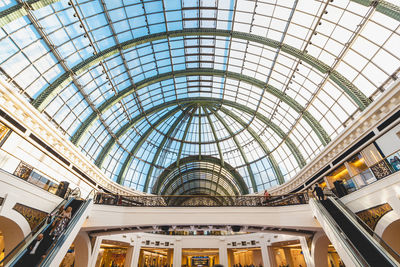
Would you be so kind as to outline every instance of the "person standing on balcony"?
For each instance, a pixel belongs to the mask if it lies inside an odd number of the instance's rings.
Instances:
[[[267,204],[267,203],[270,199],[271,196],[270,195],[268,191],[266,190],[264,190],[264,197],[263,204]]]

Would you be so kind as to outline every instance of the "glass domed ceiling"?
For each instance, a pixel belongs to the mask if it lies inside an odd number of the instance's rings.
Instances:
[[[395,1],[349,0],[320,1],[298,0],[277,1],[211,0],[183,1],[54,0],[0,0],[0,68],[2,77],[28,100],[113,180],[138,190],[152,192],[158,177],[174,163],[180,176],[180,160],[189,158],[200,164],[203,158],[219,159],[208,166],[226,170],[225,163],[238,173],[248,192],[259,191],[289,180],[308,162],[312,160],[358,113],[362,111],[385,89],[384,84],[399,70],[400,10]],[[207,192],[215,182],[193,183],[193,187],[205,187],[194,192]],[[219,175],[203,175],[201,179],[211,181]]]

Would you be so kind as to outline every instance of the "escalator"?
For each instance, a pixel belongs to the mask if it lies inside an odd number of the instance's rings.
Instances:
[[[46,221],[46,218],[41,224],[42,226],[37,229],[35,229],[18,245],[8,254],[0,264],[0,266],[11,267],[42,266],[55,266],[53,260],[69,248],[85,219],[88,212],[88,208],[91,203],[91,200],[85,200],[74,198],[72,198],[67,201],[63,201],[53,212],[54,213],[61,207],[72,207],[71,215],[71,219],[62,233],[55,237],[50,234],[54,220]],[[32,262],[32,256],[28,255],[29,253],[28,249],[31,244],[35,244],[34,242],[39,234],[43,234],[43,238],[40,244],[37,248],[43,249],[45,254],[44,258],[33,259],[38,263]],[[66,254],[64,253],[62,257]]]
[[[329,197],[328,199],[321,201],[314,200],[312,205],[320,211],[314,213],[324,229],[334,246],[338,248],[342,251],[342,257],[347,259],[347,265],[350,261],[353,266],[390,267],[399,265],[398,261],[399,257],[385,242],[378,237],[374,235],[373,231],[367,226],[339,200]]]

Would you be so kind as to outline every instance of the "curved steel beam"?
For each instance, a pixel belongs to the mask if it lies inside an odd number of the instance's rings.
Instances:
[[[181,123],[185,116],[187,116],[190,111],[191,107],[187,108],[186,108],[184,112],[177,118],[171,126],[167,133],[166,133],[157,150],[155,154],[146,178],[143,192],[147,192],[149,185],[152,172],[160,154],[165,144],[170,136],[180,123]],[[190,121],[193,116],[193,110],[190,116]]]
[[[239,189],[240,193],[244,195],[249,193],[248,188],[242,176],[238,173],[234,167],[227,163],[222,167],[222,168],[231,174]],[[162,185],[165,184],[167,177],[168,179],[168,174],[178,168],[177,163],[175,162],[166,168],[166,169],[157,179],[153,186],[152,193],[157,195],[161,191]],[[201,162],[205,162],[212,163],[218,165],[220,164],[220,159],[206,155],[202,157]],[[184,165],[193,162],[199,162],[198,156],[190,156],[182,159],[180,164]]]
[[[376,5],[376,11],[388,16],[398,21],[400,21],[400,6],[397,6],[393,4],[383,0],[375,1],[377,0],[351,0],[349,1],[355,2],[368,7]]]
[[[196,188],[190,189],[183,191],[181,195],[179,196],[187,196],[187,198],[185,197],[173,198],[175,197],[167,198],[169,197],[164,197],[167,201],[168,205],[173,206],[180,206],[184,205],[185,202],[191,198],[206,196],[211,199],[215,202],[217,206],[224,206],[224,202],[225,203],[231,199],[228,197],[223,197],[220,193],[207,189],[209,188],[199,187],[201,188]],[[210,195],[213,194],[215,195]]]
[[[0,27],[2,27],[11,22],[28,14],[25,8],[24,9],[24,4],[27,4],[31,10],[37,10],[48,5],[50,5],[54,3],[61,1],[59,0],[28,0],[23,3],[18,3],[15,5],[7,9],[0,12]]]
[[[183,194],[182,194],[178,196],[198,197],[206,196],[208,197],[213,195],[208,194],[212,191],[215,195],[214,196],[224,197],[219,193],[214,191],[207,188],[201,187],[197,187],[199,188],[194,188],[183,191]],[[214,198],[212,199],[216,200],[218,199]],[[181,202],[185,202],[183,201],[180,201],[177,203]],[[221,199],[220,197],[219,199]],[[219,200],[218,202],[220,202]]]
[[[236,195],[242,194],[244,193],[239,191],[241,191],[233,181],[228,178],[224,176],[219,172],[215,170],[204,168],[192,168],[194,169],[189,169],[179,173],[175,176],[168,180],[167,184],[156,194],[161,195],[165,195],[173,183],[178,179],[180,179],[180,176],[189,175],[196,172],[207,173],[212,175],[221,176],[221,177],[232,189],[232,190],[235,194]],[[190,181],[195,179],[200,180],[209,180],[207,179],[196,178],[185,181]],[[217,184],[219,183],[215,181],[213,181]],[[169,195],[171,194],[166,194]]]
[[[216,133],[215,128],[210,118],[209,114],[205,108],[203,107],[202,107],[207,119],[212,131],[213,135],[214,138],[216,143],[219,155],[221,162],[221,166],[224,166],[224,159],[223,155],[219,142],[219,140]]]
[[[149,109],[146,113],[142,113],[133,118],[127,123],[120,128],[115,134],[115,138],[110,138],[109,140],[98,155],[95,161],[95,165],[99,167],[101,169],[103,163],[106,157],[113,146],[118,140],[121,137],[130,129],[136,125],[139,121],[143,119],[147,116],[166,108],[176,105],[180,104],[179,103],[175,101],[175,103],[170,105],[166,105],[162,104]]]
[[[193,179],[186,181],[182,183],[172,191],[170,195],[174,195],[179,189],[183,187],[187,184],[189,184],[195,182],[203,181],[207,183],[210,183],[217,186],[226,196],[230,196],[230,195],[227,189],[223,187],[223,186],[212,180],[208,180],[202,179],[196,178],[198,179]],[[210,191],[217,192],[217,190],[212,190],[214,189],[209,188]],[[193,189],[196,188],[200,188],[198,187],[193,187]],[[184,190],[183,192],[185,192]]]
[[[243,128],[247,129],[247,130],[250,134],[257,142],[263,150],[264,152],[268,157],[271,163],[273,169],[278,180],[279,184],[283,184],[285,181],[284,182],[284,177],[274,157],[270,152],[263,140],[258,136],[256,132],[237,115],[229,110],[223,107],[220,107],[220,111],[221,111],[232,118],[234,120],[238,122]]]
[[[179,149],[177,157],[177,159],[176,163],[179,169],[180,161],[181,157],[184,143],[186,139],[187,134],[191,124],[191,122],[193,119],[194,114],[195,110],[194,108],[193,110],[188,122],[187,122],[182,139]]]
[[[195,104],[202,103],[205,105],[215,103],[230,106],[249,114],[254,114],[254,110],[244,105],[231,101],[212,98],[204,98],[201,97],[197,98],[188,98],[179,101],[175,100],[161,104],[150,109],[145,113],[148,115],[168,107],[180,104]],[[256,111],[255,116],[264,123],[276,133],[285,143],[294,156],[300,168],[302,168],[306,163],[300,151],[294,143],[286,134],[282,129],[271,121],[265,116]],[[174,129],[176,128],[180,121],[176,120],[171,127],[168,132],[164,137],[154,157],[147,176],[144,189],[145,193],[148,189],[150,178],[159,155],[160,155],[162,148]],[[117,140],[112,137],[100,153],[96,161],[96,165],[100,167],[105,157],[109,152]],[[128,123],[121,127],[121,129],[117,132],[116,136],[122,136],[141,119],[145,116],[142,114],[133,119]],[[178,153],[179,159],[182,152],[182,148],[180,148]],[[185,139],[188,129],[185,129],[183,140]],[[120,184],[122,181],[122,173],[119,179]],[[124,171],[122,168],[120,172]]]
[[[78,146],[81,139],[88,131],[91,126],[99,116],[110,108],[119,101],[134,92],[134,91],[158,82],[176,77],[205,75],[226,77],[237,80],[246,82],[254,86],[265,89],[269,93],[273,95],[291,107],[297,112],[303,115],[304,120],[307,122],[314,131],[323,145],[329,144],[330,138],[319,122],[295,100],[276,88],[252,77],[232,72],[213,69],[190,69],[186,70],[171,72],[149,78],[137,83],[135,87],[130,86],[120,91],[118,94],[111,97],[101,104],[97,109],[99,113],[93,111],[82,123],[71,138],[71,142]],[[183,100],[178,100],[182,102]]]
[[[240,39],[254,42],[274,48],[279,48],[284,52],[289,54],[305,62],[323,73],[328,73],[330,79],[346,92],[362,111],[371,103],[371,100],[364,95],[359,89],[336,70],[331,70],[330,66],[301,50],[286,44],[283,44],[278,41],[248,33],[210,28],[194,28],[192,29],[186,29],[153,34],[129,40],[120,44],[106,49],[72,67],[71,71],[77,75],[79,75],[87,69],[105,59],[123,50],[145,43],[168,38],[187,36],[220,36]],[[70,73],[64,73],[45,89],[37,98],[31,102],[38,110],[42,111],[47,104],[72,80]]]
[[[135,155],[139,149],[153,131],[155,129],[162,123],[173,115],[181,110],[179,106],[178,106],[173,109],[168,112],[167,112],[154,123],[154,125],[150,125],[149,129],[145,132],[135,144],[131,151],[130,155]],[[133,158],[132,156],[128,156],[123,163],[117,179],[117,183],[121,183],[121,178],[125,176],[126,174],[127,166],[132,162]]]
[[[257,187],[255,180],[254,175],[248,160],[247,157],[246,153],[244,153],[243,149],[239,141],[238,141],[236,136],[233,132],[230,127],[222,117],[216,112],[214,112],[211,108],[210,110],[214,115],[222,124],[228,132],[232,137],[243,159],[249,174],[249,176],[252,186],[254,192],[258,192]]]
[[[380,0],[381,1],[371,0],[350,0],[350,1],[358,3],[365,6],[369,6],[376,5],[376,10],[381,13],[390,17],[400,22],[400,7],[386,1]],[[0,13],[0,28],[7,24],[23,16],[28,15],[23,7],[23,4],[19,3],[1,12]],[[36,10],[51,4],[61,1],[62,0],[29,0],[25,2],[27,3],[31,9]]]

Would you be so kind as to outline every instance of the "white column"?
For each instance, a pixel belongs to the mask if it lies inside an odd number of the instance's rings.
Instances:
[[[182,263],[182,244],[180,238],[178,239],[176,239],[174,244],[173,261],[173,267],[181,267]]]
[[[260,238],[260,245],[262,257],[263,265],[263,267],[267,267],[271,266],[269,253],[267,245],[267,241],[264,236],[263,234]]]
[[[87,267],[91,258],[91,246],[90,239],[87,233],[88,232],[85,232],[81,231],[77,236],[74,241],[75,255],[75,266],[78,267]]]
[[[89,262],[89,266],[94,267],[95,267],[99,252],[100,248],[103,238],[101,237],[96,237],[95,243],[92,249],[91,257],[90,258]]]
[[[126,253],[125,263],[124,266],[128,266],[127,267],[132,265],[134,253],[134,248],[133,246],[129,246]]]
[[[131,264],[126,264],[127,267],[137,267],[138,265],[140,255],[141,247],[141,238],[140,236],[136,236],[138,237],[134,238],[134,245],[131,258]]]
[[[228,258],[227,247],[226,243],[225,238],[221,238],[220,240],[219,253],[219,264],[223,265],[224,266],[228,266]]]
[[[268,254],[270,261],[270,265],[268,266],[273,267],[277,267],[276,259],[273,248],[270,246],[267,247],[268,253]]]
[[[331,242],[323,231],[320,231],[315,234],[312,241],[311,246],[311,256],[312,266],[323,267],[328,267],[328,247]]]
[[[303,254],[306,264],[309,267],[315,267],[314,262],[311,257],[310,251],[308,246],[307,241],[305,237],[301,237],[299,238]]]

